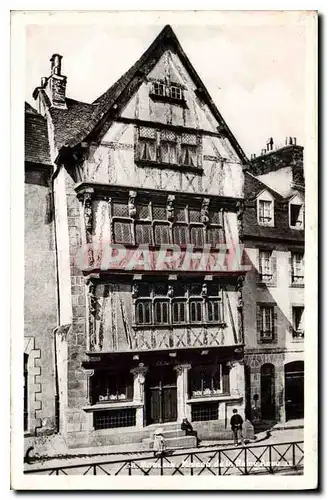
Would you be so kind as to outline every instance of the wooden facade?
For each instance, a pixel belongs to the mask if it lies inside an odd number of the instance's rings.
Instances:
[[[125,79],[112,87],[111,108],[99,113],[98,121],[94,119],[96,111],[90,111],[90,123],[67,146],[54,148],[57,163],[64,168],[58,170],[55,185],[55,202],[58,206],[57,228],[60,235],[59,278],[61,290],[61,323],[72,325],[67,336],[58,340],[58,359],[68,358],[68,368],[58,375],[62,400],[62,426],[70,444],[108,443],[114,441],[117,428],[128,428],[130,441],[140,440],[150,424],[181,421],[186,416],[200,426],[205,421],[215,422],[217,429],[227,429],[232,407],[244,408],[243,323],[242,280],[245,273],[243,269],[231,267],[231,263],[219,268],[216,263],[220,252],[216,245],[239,245],[243,188],[243,166],[245,157],[180,46],[171,29],[165,28],[163,38],[152,45]],[[161,268],[142,266],[123,259],[137,251],[142,244],[153,259],[158,259],[163,248],[170,254],[178,248],[183,262],[190,261],[186,266]],[[193,267],[194,253],[202,253],[206,249],[211,255],[206,268]],[[107,255],[115,245],[125,253],[120,265],[113,266],[113,255]],[[94,104],[96,110],[107,98],[105,93]],[[64,270],[70,268],[71,290]],[[47,117],[52,120],[51,108]]]

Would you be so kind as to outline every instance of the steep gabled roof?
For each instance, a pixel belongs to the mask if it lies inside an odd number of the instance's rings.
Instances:
[[[79,130],[84,130],[86,126],[89,122],[97,106],[72,99],[66,98],[67,109],[49,108],[49,110],[54,127],[55,132],[54,136],[55,140],[55,144],[58,149],[69,143]]]
[[[49,144],[47,122],[45,118],[41,115],[31,106],[27,103],[25,103],[25,162],[37,164],[52,165],[50,154],[50,148]]]
[[[256,198],[260,193],[264,191],[268,191],[278,202],[283,202],[284,198],[278,193],[271,188],[269,186],[258,179],[253,175],[247,171],[245,173],[244,192],[244,196],[245,200],[252,200]]]
[[[210,109],[231,142],[243,164],[247,164],[248,160],[239,144],[226,124],[199,76],[186,55],[171,27],[167,25],[135,64],[114,83],[110,88],[90,105],[85,105],[80,107],[81,115],[76,117],[75,125],[71,126],[69,132],[58,140],[58,144],[69,146],[72,148],[100,129],[110,114],[118,100],[120,105],[123,97],[127,101],[130,97],[129,92],[125,92],[127,88],[135,79],[138,86],[143,81],[145,76],[154,66],[167,48],[173,48],[179,56],[185,67],[196,84],[198,89],[202,95],[203,100],[207,103]],[[67,118],[63,119],[64,125],[70,121],[71,113],[64,110],[57,110],[59,112],[55,119],[66,114]]]

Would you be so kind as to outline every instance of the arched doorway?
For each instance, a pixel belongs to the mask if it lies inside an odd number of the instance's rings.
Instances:
[[[286,420],[299,419],[304,417],[304,361],[294,361],[296,362],[287,363],[285,366],[285,406]]]
[[[261,366],[261,414],[262,420],[275,420],[275,370],[273,364],[268,363]]]

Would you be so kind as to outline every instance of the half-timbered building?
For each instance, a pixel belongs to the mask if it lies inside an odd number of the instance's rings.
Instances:
[[[56,373],[59,391],[59,429],[71,447],[142,441],[159,425],[174,433],[185,416],[189,419],[202,437],[216,437],[230,431],[229,421],[234,407],[244,414],[245,399],[242,282],[245,271],[237,262],[243,191],[243,168],[247,159],[186,55],[171,28],[167,25],[137,63],[91,105],[66,97],[66,77],[62,75],[62,57],[56,53],[51,59],[51,72],[33,92],[39,111],[47,120],[52,161],[55,167],[53,182],[55,212],[60,322],[56,332]]]

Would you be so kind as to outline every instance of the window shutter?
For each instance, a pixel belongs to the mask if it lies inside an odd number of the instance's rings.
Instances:
[[[290,251],[288,260],[289,264],[289,276],[290,286],[293,282],[293,276],[292,259],[292,254]]]
[[[275,305],[273,308],[273,342],[277,343],[278,342],[278,338],[277,321],[277,308]]]
[[[227,365],[223,365],[222,374],[222,390],[224,394],[229,394],[230,390],[230,385],[229,381],[230,375],[229,377],[230,370],[228,366]]]
[[[272,275],[272,284],[275,286],[277,286],[277,255],[276,251],[273,251],[271,257]]]
[[[261,342],[261,329],[262,323],[261,312],[261,308],[258,304],[257,307],[257,338],[258,342]]]
[[[256,263],[257,283],[261,283],[261,278],[260,261],[260,255],[261,251],[258,249],[256,249]]]

